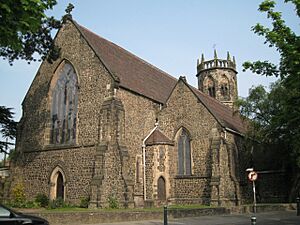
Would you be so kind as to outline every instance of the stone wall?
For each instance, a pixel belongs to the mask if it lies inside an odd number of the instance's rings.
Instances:
[[[19,160],[19,166],[22,168],[23,178],[19,172],[13,175],[14,179],[12,185],[19,180],[23,180],[26,188],[26,195],[31,198],[38,192],[49,194],[49,176],[50,170],[60,163],[64,165],[70,178],[66,185],[66,200],[72,202],[79,202],[81,197],[88,197],[89,186],[93,172],[93,163],[96,146],[99,136],[99,117],[101,105],[105,98],[111,95],[114,86],[113,81],[104,66],[79,32],[72,22],[68,21],[56,36],[56,42],[62,49],[60,58],[51,65],[46,60],[42,63],[26,96],[23,103],[23,115],[20,122],[19,131],[17,142],[17,150],[24,153],[23,160]],[[59,145],[54,146],[49,144],[50,128],[50,113],[51,99],[49,95],[51,86],[50,87],[51,80],[57,68],[63,60],[67,60],[74,66],[78,79],[78,108],[76,140],[76,144],[71,146]]]
[[[174,150],[169,152],[170,184],[171,200],[175,202],[190,202],[194,199],[201,203],[206,202],[210,197],[210,191],[209,180],[211,176],[211,171],[212,167],[211,163],[210,146],[211,129],[218,126],[217,122],[204,106],[198,100],[188,87],[183,81],[179,81],[168,101],[165,107],[159,116],[160,126],[165,135],[175,142]],[[178,158],[177,146],[176,142],[177,138],[177,134],[180,128],[184,128],[189,132],[191,140],[192,170],[192,176],[178,176],[178,170],[177,166]]]
[[[67,202],[74,204],[79,204],[81,199],[89,197],[89,188],[94,168],[93,157],[95,153],[95,147],[85,147],[83,148],[72,148],[28,153],[24,154],[22,165],[24,176],[22,180],[18,180],[16,176],[14,179],[14,183],[23,182],[26,192],[26,196],[28,200],[34,200],[35,196],[39,193],[49,196],[51,187],[50,182],[50,177],[54,169],[58,166],[63,170],[65,177],[65,197]]]
[[[158,112],[159,112],[159,104],[154,102],[151,100],[139,95],[137,95],[129,91],[120,88],[117,92],[117,97],[121,99],[124,106],[125,114],[125,144],[128,148],[129,160],[129,171],[130,175],[135,182],[134,191],[137,206],[142,206],[141,202],[143,198],[144,193],[143,188],[143,163],[142,159],[143,157],[142,148],[143,140],[150,132],[154,127]],[[139,160],[140,165],[139,178],[136,178],[136,170],[137,160]]]

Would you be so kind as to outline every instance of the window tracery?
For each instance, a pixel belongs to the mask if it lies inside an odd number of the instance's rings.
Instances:
[[[190,142],[190,138],[186,130],[184,129],[182,129],[179,135],[178,140],[178,174],[181,175],[191,175],[191,153]]]
[[[70,63],[64,63],[57,75],[57,79],[52,92],[51,122],[51,133],[50,144],[74,144],[76,140],[76,129],[77,115],[78,93],[77,76],[75,71],[73,67]]]

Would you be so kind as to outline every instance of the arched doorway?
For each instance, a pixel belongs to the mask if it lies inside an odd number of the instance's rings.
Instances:
[[[65,200],[65,177],[63,172],[61,168],[60,167],[56,167],[53,171],[50,178],[50,200],[52,200],[60,198],[63,200]]]
[[[64,199],[64,185],[63,178],[62,174],[58,171],[57,179],[56,184],[56,198],[59,198]]]
[[[157,184],[158,190],[158,194],[157,192],[158,200],[161,201],[165,201],[166,199],[166,186],[165,179],[161,176],[160,178],[159,176],[158,182],[158,186]]]

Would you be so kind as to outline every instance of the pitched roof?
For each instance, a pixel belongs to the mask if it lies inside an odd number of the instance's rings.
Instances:
[[[166,136],[165,136],[158,128],[153,131],[151,135],[147,138],[145,142],[146,146],[162,144],[169,145],[174,145],[174,143]]]
[[[175,86],[178,80],[175,78],[124,49],[90,31],[86,28],[78,24],[72,20],[72,21],[105,66],[113,75],[118,77],[120,82],[120,87],[129,90],[163,104],[165,103]],[[206,107],[222,126],[236,131],[242,134],[245,132],[245,127],[242,120],[238,114],[234,114],[232,109],[211,97],[203,93],[197,89],[191,86],[189,86],[192,91],[197,97]]]
[[[85,28],[75,22],[75,24],[105,65],[108,68],[120,79],[120,86],[135,92],[158,102],[165,103],[168,97],[176,83],[177,79],[159,69],[115,44],[99,36]]]
[[[198,98],[206,107],[213,115],[219,122],[222,126],[231,129],[240,133],[243,134],[246,132],[245,125],[239,113],[234,111],[229,107],[221,103],[217,100],[205,94],[199,90],[191,86],[190,87],[191,89]]]

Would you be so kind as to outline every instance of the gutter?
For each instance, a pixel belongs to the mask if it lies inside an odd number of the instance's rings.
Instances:
[[[243,137],[245,136],[245,135],[237,131],[231,129],[227,127],[224,128],[224,129],[232,133],[238,134],[239,135]]]
[[[157,128],[158,126],[158,121],[157,123],[156,121],[155,126],[150,132],[143,140],[142,145],[143,162],[143,179],[144,195],[144,201],[148,200],[146,198],[146,170],[145,153],[146,145],[145,143],[146,141],[152,134]]]

